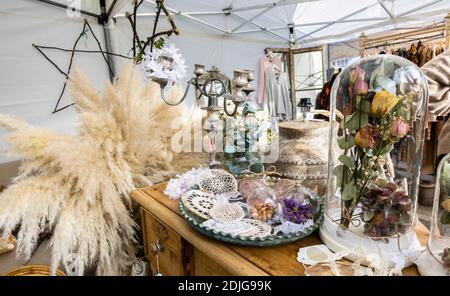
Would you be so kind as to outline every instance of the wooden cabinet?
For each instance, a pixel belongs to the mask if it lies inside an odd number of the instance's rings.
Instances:
[[[304,275],[304,267],[295,260],[299,248],[322,243],[316,233],[296,242],[281,246],[261,248],[255,247],[245,247],[226,244],[211,240],[193,231],[183,219],[178,208],[178,201],[167,198],[163,193],[166,184],[160,184],[155,186],[139,189],[132,192],[133,199],[138,202],[141,208],[141,227],[143,234],[145,255],[151,266],[152,274],[157,274],[156,264],[158,259],[160,272],[164,275],[269,275]],[[424,246],[427,240],[427,231],[422,225],[418,225],[417,232],[418,238]],[[418,275],[416,267],[412,266],[404,270],[404,275]]]
[[[152,274],[158,274],[157,263],[159,263],[159,272],[165,275],[191,275],[192,273],[191,269],[192,265],[191,261],[193,250],[192,246],[187,243],[184,239],[169,227],[160,221],[153,215],[143,208],[141,206],[141,222],[144,240],[144,250],[146,259],[150,263],[150,267]]]

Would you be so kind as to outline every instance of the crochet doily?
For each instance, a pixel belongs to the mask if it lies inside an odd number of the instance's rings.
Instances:
[[[238,188],[237,182],[233,175],[222,170],[211,170],[211,176],[208,176],[200,180],[199,187],[201,190],[215,194],[221,194],[231,192],[237,192]]]
[[[202,223],[201,226],[202,227],[219,232],[232,235],[238,235],[241,233],[247,232],[254,227],[250,225],[241,221],[230,223],[225,223],[219,222],[213,219],[211,219]]]
[[[310,219],[305,222],[306,223],[300,224],[293,223],[289,221],[283,221],[280,225],[276,227],[277,231],[281,232],[285,234],[291,234],[300,232],[305,230],[305,229],[314,225],[314,223],[312,219]]]
[[[210,217],[215,220],[219,222],[225,223],[229,223],[236,222],[244,218],[245,214],[245,213],[241,206],[235,203],[231,203],[227,204],[216,204],[210,211]]]
[[[190,211],[200,217],[204,219],[210,219],[210,213],[209,215],[210,209],[214,207],[216,199],[214,195],[209,193],[197,190],[192,190],[185,193],[182,197],[182,201],[184,206]]]
[[[243,219],[237,222],[229,223],[224,223],[211,219],[202,223],[201,226],[214,231],[220,232],[234,236],[237,236],[249,238],[254,238],[258,237],[261,238],[270,235],[272,231],[272,227],[266,223],[258,220],[248,219]]]
[[[253,219],[243,219],[244,223],[248,223],[254,227],[254,230],[240,234],[240,236],[253,237],[260,237],[260,238],[268,236],[272,233],[272,227],[268,224],[262,221]]]

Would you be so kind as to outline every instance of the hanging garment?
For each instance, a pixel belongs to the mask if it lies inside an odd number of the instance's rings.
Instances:
[[[425,65],[425,58],[426,60],[425,53],[425,48],[423,43],[421,42],[423,41],[419,41],[417,45],[417,60],[418,62],[417,64],[420,68],[424,63]]]
[[[264,105],[264,109],[270,117],[276,117],[278,116],[277,112],[277,108],[276,103],[280,95],[280,90],[275,72],[275,70],[271,67],[267,67],[264,72],[264,91],[262,95]]]
[[[260,105],[265,104],[264,98],[265,90],[265,82],[266,78],[265,74],[267,69],[269,67],[273,69],[275,68],[281,71],[282,65],[282,63],[280,59],[274,56],[265,55],[261,58],[260,63],[260,72],[258,88],[258,102]]]
[[[429,87],[429,94],[428,111],[431,115],[438,116],[446,116],[450,114],[450,51],[446,51],[431,61],[421,68],[427,78]],[[448,119],[439,136],[438,143],[438,150],[437,152],[438,156],[450,152],[450,122]]]
[[[281,119],[281,117],[285,120],[291,120],[293,119],[292,114],[293,114],[291,97],[290,94],[290,84],[288,75],[286,72],[282,72],[279,77],[278,80],[278,84],[280,91],[280,96],[278,100],[277,101],[277,106],[279,105],[279,108],[277,107],[277,114]],[[284,110],[284,112],[281,111]]]

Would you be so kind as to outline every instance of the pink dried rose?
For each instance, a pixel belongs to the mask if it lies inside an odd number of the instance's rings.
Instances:
[[[358,81],[363,80],[364,80],[365,76],[365,72],[358,64],[354,69],[350,70],[349,75],[350,84],[355,85]]]
[[[355,137],[355,141],[358,146],[362,148],[368,148],[372,149],[378,142],[380,139],[380,134],[375,126],[367,125],[359,130],[356,134]]]
[[[399,118],[393,121],[391,126],[390,131],[391,136],[392,136],[396,138],[402,138],[406,136],[410,130],[410,126],[403,118]]]
[[[368,92],[368,84],[364,80],[361,80],[357,81],[354,87],[354,93],[359,96],[362,95],[366,95]]]

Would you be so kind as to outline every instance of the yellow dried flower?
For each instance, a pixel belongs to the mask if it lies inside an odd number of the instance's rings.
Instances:
[[[381,117],[382,116],[394,108],[397,103],[399,102],[399,98],[396,95],[389,92],[385,90],[380,90],[382,91],[377,92],[374,98],[371,106],[371,110],[373,115]]]

